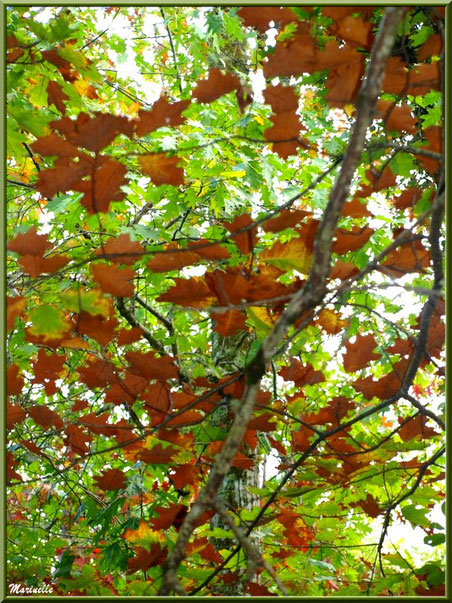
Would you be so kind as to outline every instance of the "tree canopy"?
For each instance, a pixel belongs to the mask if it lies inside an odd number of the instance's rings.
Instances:
[[[444,7],[176,7],[12,7],[7,10],[7,454],[8,582],[32,589],[45,584],[54,595],[152,596],[173,595],[219,596],[233,591],[248,596],[444,595],[444,267]],[[422,550],[417,554],[390,536],[394,523],[415,531]],[[234,505],[221,488],[227,476],[239,476],[248,502]]]

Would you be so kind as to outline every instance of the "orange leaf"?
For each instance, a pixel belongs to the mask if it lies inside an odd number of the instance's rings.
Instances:
[[[93,118],[82,112],[78,114],[76,121],[66,117],[50,123],[51,128],[57,131],[65,137],[67,141],[77,146],[80,146],[97,153],[112,142],[117,135],[124,134],[131,136],[133,132],[133,123],[126,118],[121,116],[116,116],[108,113],[104,114],[99,112],[95,112]]]
[[[58,378],[59,374],[64,370],[65,356],[55,353],[48,355],[42,347],[38,353],[37,359],[33,364],[33,372],[35,377],[33,383],[40,383],[42,384],[48,379],[54,380]]]
[[[7,400],[6,407],[6,427],[8,431],[13,428],[15,424],[22,422],[26,416],[26,412],[22,408],[22,407],[17,404],[12,404]]]
[[[377,346],[377,342],[372,334],[366,335],[357,334],[354,344],[349,341],[345,344],[346,352],[343,356],[343,362],[344,368],[347,372],[351,373],[366,367],[371,360],[375,360],[381,357],[381,353],[374,353],[373,351]]]
[[[285,111],[271,117],[273,126],[265,130],[264,136],[267,141],[274,142],[273,149],[278,155],[284,159],[291,155],[297,154],[297,150],[301,143],[299,137],[300,131],[306,129],[300,123],[298,115],[293,111]]]
[[[201,246],[205,244],[210,243],[207,239],[198,239],[197,241],[188,245],[188,249],[192,251],[204,259],[211,260],[217,260],[226,259],[230,257],[229,251],[224,247],[218,244],[214,245],[210,244],[204,247]]]
[[[178,245],[174,244],[171,244],[166,247],[164,252],[156,253],[151,260],[147,263],[147,267],[154,272],[164,272],[174,270],[178,270],[188,265],[196,264],[199,260],[199,256],[195,253],[191,251],[187,251],[180,249]]]
[[[93,161],[90,156],[78,154],[79,161],[75,162],[69,157],[62,157],[55,162],[53,168],[44,169],[40,173],[37,181],[36,188],[44,197],[51,198],[59,192],[65,192],[71,190],[85,176],[92,171],[93,165]]]
[[[46,136],[38,138],[31,146],[32,150],[43,156],[76,157],[75,156],[79,155],[77,148],[60,137],[56,133],[52,133]],[[85,154],[79,154],[83,157]]]
[[[390,200],[394,205],[398,209],[404,209],[408,207],[413,207],[421,197],[423,193],[422,189],[412,187],[403,191],[399,196],[395,198]]]
[[[104,293],[109,293],[117,297],[132,297],[134,292],[134,285],[130,282],[135,276],[135,271],[128,268],[120,269],[116,266],[95,264],[91,266],[93,278],[100,286],[100,287]]]
[[[438,56],[441,54],[443,47],[443,36],[439,33],[431,35],[419,48],[418,51],[418,61],[424,61],[434,56]]]
[[[289,367],[285,367],[277,373],[282,376],[285,381],[292,381],[298,386],[302,386],[308,384],[313,384],[325,381],[325,378],[322,372],[315,370],[311,364],[304,365],[299,361],[297,359],[293,358]]]
[[[109,238],[107,243],[100,249],[96,250],[95,255],[101,255],[115,263],[123,263],[128,265],[132,265],[143,255],[145,251],[143,247],[139,242],[131,240],[129,234],[122,234],[117,237],[113,237]]]
[[[22,376],[18,374],[20,369],[16,364],[12,364],[7,368],[6,377],[6,395],[19,395],[21,392],[24,385],[24,380]]]
[[[102,472],[101,476],[94,477],[94,480],[99,488],[104,491],[119,490],[124,488],[127,481],[127,477],[121,470],[117,469],[109,469]]]
[[[158,297],[157,302],[171,302],[182,306],[205,307],[212,304],[215,300],[203,277],[194,277],[190,279],[174,278],[176,284]]]
[[[126,168],[123,164],[110,158],[103,161],[101,165],[92,171],[90,180],[83,180],[71,188],[84,194],[81,204],[86,207],[88,213],[92,214],[102,212],[107,214],[111,202],[123,200],[125,194],[120,190],[120,186],[126,185],[129,180],[125,178]]]
[[[423,272],[425,268],[429,267],[431,258],[429,250],[425,248],[420,240],[416,240],[404,244],[393,250],[387,255],[385,261],[380,265],[384,268],[384,272],[387,272],[396,278],[401,277],[408,273],[415,272]]]
[[[385,101],[379,100],[377,103],[376,108],[381,117],[386,118],[386,127],[387,131],[408,132],[406,133],[415,134],[417,130],[416,127],[418,120],[411,112],[412,108],[408,105],[394,106],[394,103],[390,101]]]
[[[284,112],[294,112],[298,109],[299,99],[292,86],[285,86],[281,84],[276,85],[278,86],[268,87],[264,90],[263,95],[266,103],[270,105],[274,113],[278,114]]]
[[[426,426],[428,418],[423,415],[419,414],[406,423],[399,429],[398,434],[404,442],[415,438],[418,439],[426,439],[439,434],[432,428]],[[399,417],[399,422],[404,420]]]
[[[334,253],[341,255],[350,251],[355,251],[364,245],[370,238],[374,231],[374,230],[364,225],[362,228],[357,227],[350,230],[346,230],[341,228],[337,229],[335,234],[336,240],[334,241],[332,249]]]
[[[173,525],[178,531],[188,511],[188,507],[182,504],[170,503],[168,508],[162,507],[154,507],[153,511],[158,512],[159,517],[150,520],[150,524],[157,530],[167,530]]]
[[[19,234],[7,244],[7,249],[20,254],[21,255],[43,256],[45,251],[51,248],[52,244],[48,240],[48,235],[37,235],[37,229],[34,225],[24,234]]]
[[[166,558],[167,554],[167,549],[162,547],[157,543],[152,543],[149,551],[142,547],[136,547],[135,551],[139,554],[127,560],[127,573],[133,573],[140,570],[145,571],[152,567],[162,564]]]
[[[58,111],[64,115],[66,114],[66,107],[64,101],[69,100],[69,96],[63,92],[61,85],[57,82],[53,81],[49,81],[48,85],[46,90],[48,95],[48,104],[54,104]]]
[[[190,100],[185,100],[174,103],[169,103],[165,97],[160,97],[153,105],[150,111],[141,110],[138,112],[139,118],[136,128],[137,135],[141,137],[150,132],[164,126],[173,126],[180,125],[186,120],[180,113],[190,105]]]
[[[26,255],[20,258],[18,263],[23,267],[24,271],[32,277],[35,278],[41,274],[46,273],[54,274],[54,273],[63,267],[70,261],[69,257],[64,255],[54,256],[50,258],[42,258],[35,255]]]
[[[341,216],[348,216],[356,218],[367,217],[372,216],[371,212],[367,208],[365,202],[364,204],[359,201],[360,197],[355,196],[351,202],[345,203],[342,211]]]
[[[22,315],[22,313],[27,303],[26,298],[19,296],[12,297],[6,296],[7,304],[7,309],[6,314],[7,318],[6,323],[6,328],[7,332],[13,329],[15,322],[16,318]]]
[[[99,315],[94,316],[83,310],[76,319],[76,329],[79,334],[83,335],[87,335],[96,339],[101,346],[105,346],[112,341],[115,336],[115,330],[118,325],[118,320],[114,318],[107,320],[103,317]]]
[[[64,441],[66,445],[70,450],[72,452],[79,455],[82,455],[89,452],[88,443],[92,441],[92,437],[86,433],[76,425],[69,425],[65,431],[66,437]]]
[[[199,81],[192,93],[193,98],[195,98],[200,102],[205,103],[209,103],[227,93],[240,88],[240,81],[238,77],[230,73],[223,74],[217,67],[209,70],[208,79]]]
[[[216,324],[214,330],[224,336],[234,335],[238,330],[249,330],[245,323],[247,317],[241,312],[236,309],[221,313],[216,312],[210,313]]]
[[[130,329],[121,329],[118,336],[117,341],[118,346],[128,345],[135,342],[140,340],[143,335],[143,331],[138,327],[133,327]]]
[[[338,26],[338,33],[344,40],[353,42],[368,49],[369,40],[372,30],[372,24],[364,22],[361,18],[357,18],[349,15],[339,21]]]
[[[276,233],[284,229],[294,226],[307,216],[311,215],[311,213],[303,210],[294,210],[284,209],[277,216],[266,221],[261,224],[261,227],[264,231]]]
[[[139,156],[138,159],[142,172],[150,177],[152,182],[157,186],[168,184],[176,186],[184,184],[184,170],[178,166],[180,158],[176,156],[168,156],[164,153],[153,153]]]
[[[137,351],[128,351],[124,356],[130,364],[130,372],[137,375],[141,376],[146,379],[157,379],[161,381],[178,377],[178,368],[175,363],[173,357],[169,355],[164,355],[158,358],[153,351],[145,353]]]
[[[347,321],[340,318],[340,314],[332,310],[326,309],[322,309],[319,313],[315,322],[321,326],[327,333],[332,334],[337,334],[347,325]]]
[[[349,262],[345,262],[339,259],[338,259],[332,269],[330,274],[330,278],[335,279],[345,280],[357,274],[358,274],[359,270],[354,264]]]
[[[192,485],[198,480],[199,472],[199,467],[195,465],[189,464],[184,464],[175,468],[174,473],[170,473],[170,477],[176,489],[181,489],[188,485]]]
[[[237,14],[242,18],[245,26],[248,27],[253,27],[262,33],[264,33],[270,28],[269,23],[273,21],[283,27],[289,23],[296,21],[296,15],[288,8],[284,8],[269,6],[242,6]]]
[[[167,425],[171,427],[177,426],[190,425],[196,424],[202,421],[204,417],[204,414],[197,410],[187,410],[176,416],[168,421]]]
[[[223,226],[229,230],[232,234],[231,238],[243,254],[248,254],[253,250],[257,240],[256,231],[256,227],[249,228],[240,234],[234,235],[237,230],[250,226],[253,222],[249,214],[243,214],[234,218],[233,222],[223,222]]]
[[[46,428],[53,426],[60,431],[64,427],[63,422],[60,416],[54,411],[53,411],[46,406],[41,405],[37,405],[29,408],[28,413],[33,419],[36,423]]]

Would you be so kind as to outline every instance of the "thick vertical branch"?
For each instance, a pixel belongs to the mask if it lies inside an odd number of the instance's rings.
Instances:
[[[219,487],[234,459],[252,415],[254,404],[266,367],[289,328],[305,310],[314,307],[323,297],[330,269],[332,240],[341,211],[349,193],[350,185],[365,145],[366,134],[380,90],[386,63],[390,55],[396,34],[398,23],[405,9],[401,7],[386,9],[377,34],[358,99],[356,118],[349,144],[342,163],[341,169],[331,191],[328,204],[317,234],[314,250],[312,266],[306,284],[294,297],[262,344],[256,356],[246,368],[247,387],[225,444],[213,467],[207,484],[187,515],[182,525],[174,548],[168,557],[164,568],[163,583],[158,595],[165,596],[173,592],[184,594],[184,590],[177,578],[177,569],[184,558],[187,544],[199,518],[212,503]]]

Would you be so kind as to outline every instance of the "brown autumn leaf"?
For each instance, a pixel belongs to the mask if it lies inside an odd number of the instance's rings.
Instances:
[[[422,189],[411,187],[402,192],[399,196],[394,198],[395,199],[390,199],[390,202],[393,203],[394,207],[398,209],[404,209],[408,207],[413,207],[421,197],[424,191]]]
[[[41,52],[42,59],[51,63],[59,69],[68,70],[68,72],[71,68],[71,63],[61,57],[55,49],[48,49]]]
[[[243,214],[238,216],[231,222],[222,222],[223,226],[229,230],[232,234],[231,238],[235,243],[241,252],[246,255],[253,250],[257,240],[256,227],[248,228],[254,222],[248,214]],[[247,228],[244,232],[234,235],[234,232],[243,228]]]
[[[33,383],[45,384],[45,380],[54,380],[58,378],[60,374],[64,369],[64,364],[66,359],[65,355],[61,355],[57,353],[47,354],[44,348],[41,348],[38,352],[37,358],[32,364],[34,377]]]
[[[324,331],[330,334],[336,334],[340,332],[348,324],[346,320],[342,319],[340,314],[332,310],[326,309],[322,309],[319,313],[314,323],[320,325]]]
[[[13,329],[16,319],[21,316],[27,304],[27,299],[21,296],[16,296],[12,297],[6,296],[6,328],[7,332]]]
[[[192,425],[200,423],[205,417],[203,413],[197,410],[185,410],[180,415],[178,410],[178,414],[172,418],[168,420],[167,425],[171,427],[180,426]]]
[[[189,105],[191,100],[185,100],[173,103],[168,102],[167,98],[162,96],[155,102],[150,111],[140,110],[138,113],[139,118],[136,127],[136,132],[137,136],[141,137],[164,126],[175,126],[180,125],[186,120],[181,114]]]
[[[426,425],[428,418],[421,414],[418,414],[407,422],[398,430],[398,434],[404,442],[415,438],[418,439],[426,439],[439,434],[432,428]],[[403,422],[403,418],[399,417],[399,422]]]
[[[202,258],[208,260],[215,260],[228,259],[230,255],[229,251],[224,247],[218,244],[213,245],[209,240],[205,239],[198,239],[197,241],[189,244],[187,248],[195,253]]]
[[[75,318],[76,326],[75,331],[81,335],[87,335],[95,339],[101,346],[105,346],[113,340],[115,336],[115,330],[119,323],[117,319],[115,318],[106,319],[100,315],[94,316],[87,312],[83,311]]]
[[[10,484],[13,479],[17,481],[22,481],[22,478],[13,468],[18,465],[18,461],[17,461],[12,453],[8,449],[6,452],[6,484]]]
[[[343,108],[348,103],[355,101],[361,86],[361,82],[364,72],[364,60],[361,54],[361,60],[358,64],[357,61],[346,62],[331,69],[325,84],[329,91],[326,97],[329,107]]]
[[[49,168],[42,170],[39,174],[35,189],[43,196],[47,198],[51,198],[59,192],[63,193],[73,189],[74,186],[79,183],[82,178],[92,172],[93,168],[93,159],[87,155],[77,154],[77,163],[67,156],[63,156],[56,160],[53,168]]]
[[[376,103],[376,116],[386,120],[386,128],[388,132],[395,131],[400,133],[405,132],[411,134],[415,134],[417,130],[416,127],[418,120],[412,113],[412,109],[409,105],[395,106],[393,102],[380,100]]]
[[[178,465],[174,470],[175,471],[169,475],[176,489],[181,489],[188,485],[194,485],[199,479],[199,466],[189,464]]]
[[[308,363],[304,365],[297,359],[293,358],[291,362],[290,366],[282,368],[277,374],[281,375],[285,381],[293,381],[295,385],[300,387],[307,384],[313,384],[325,381],[325,376],[321,371],[315,370],[313,366]]]
[[[442,52],[443,48],[443,37],[441,33],[437,33],[431,35],[418,49],[418,61],[421,62],[434,56],[440,56]]]
[[[111,363],[107,361],[99,359],[91,360],[84,366],[77,369],[81,381],[91,388],[102,388],[110,384],[118,383],[115,366]]]
[[[64,426],[63,422],[60,416],[54,411],[43,405],[36,405],[27,409],[28,414],[31,416],[36,423],[45,428],[48,428],[52,426],[59,430],[62,430]]]
[[[361,17],[353,17],[352,15],[348,15],[340,20],[337,25],[337,32],[340,37],[347,42],[351,42],[367,49],[369,48],[372,40],[371,34],[372,32],[372,23],[366,22]]]
[[[367,400],[372,400],[373,396],[383,400],[389,398],[398,392],[402,385],[404,376],[409,363],[410,359],[403,359],[393,365],[393,371],[377,380],[375,380],[371,375],[363,379],[359,379],[353,382],[353,387],[358,391],[362,393]]]
[[[291,269],[295,269],[299,272],[307,275],[312,263],[312,253],[306,245],[301,237],[292,239],[283,243],[279,240],[275,242],[271,248],[266,248],[261,254],[261,260],[266,263],[276,267],[284,271]]]
[[[66,114],[66,110],[65,101],[69,100],[69,96],[63,92],[62,86],[57,82],[53,81],[49,81],[48,85],[46,90],[48,95],[48,104],[54,104],[58,111],[64,115]]]
[[[276,86],[268,87],[264,90],[263,95],[266,103],[270,105],[274,113],[278,114],[284,112],[295,112],[298,108],[299,102],[299,98],[297,95],[293,86],[286,86],[279,84]]]
[[[34,255],[25,255],[17,261],[22,267],[24,271],[32,277],[35,278],[41,274],[47,273],[52,274],[56,272],[66,265],[70,260],[69,256],[62,255],[54,256],[50,258],[44,258]]]
[[[22,390],[24,385],[24,381],[23,377],[19,373],[20,369],[18,365],[12,364],[8,366],[6,373],[6,395],[19,395]]]
[[[389,166],[386,166],[380,171],[370,169],[366,171],[366,179],[369,184],[362,182],[359,190],[357,191],[356,196],[361,197],[367,197],[373,193],[396,185],[396,176]]]
[[[249,299],[249,294],[252,286],[248,280],[241,274],[240,268],[229,268],[225,270],[216,270],[205,274],[205,279],[210,291],[215,297],[211,301],[218,301],[221,306],[226,306],[230,304],[237,304]]]
[[[68,117],[50,122],[51,128],[57,131],[66,138],[66,140],[76,146],[80,146],[96,153],[108,145],[120,134],[124,134],[130,137],[133,133],[133,122],[122,116],[117,116],[106,113],[94,112],[92,117],[82,112],[78,114],[76,121]]]
[[[178,186],[184,184],[184,170],[178,166],[180,159],[178,156],[168,156],[164,153],[151,153],[153,154],[142,155],[138,157],[138,161],[141,167],[141,171],[150,177],[152,182],[157,186],[165,184],[169,184],[174,186]]]
[[[406,92],[408,81],[408,76],[407,63],[402,58],[394,56],[389,58],[387,62],[382,87],[382,91],[392,94],[400,95]]]
[[[127,481],[127,477],[124,472],[118,469],[110,469],[103,471],[101,475],[94,477],[97,487],[104,491],[120,490],[124,488]]]
[[[114,265],[96,264],[92,264],[91,269],[93,279],[100,287],[104,293],[109,293],[116,297],[132,297],[134,292],[134,285],[132,281],[136,274],[135,271],[129,268],[125,268],[121,269]]]
[[[287,228],[297,225],[302,220],[306,217],[312,215],[311,212],[303,210],[295,210],[283,209],[278,215],[263,222],[260,226],[264,231],[276,233]]]
[[[379,515],[383,513],[383,511],[378,504],[378,501],[374,497],[369,494],[368,493],[365,500],[360,500],[356,503],[352,503],[351,506],[354,507],[358,506],[362,508],[367,515],[375,519]]]
[[[253,597],[269,597],[267,596],[274,597],[279,595],[270,591],[267,587],[256,582],[248,582],[246,585],[246,589],[247,593]]]
[[[169,388],[166,383],[158,380],[157,382],[148,386],[146,393],[141,395],[141,399],[143,400],[146,411],[151,415],[156,412],[165,413],[170,409],[171,403],[169,392]]]
[[[174,278],[175,284],[157,298],[157,302],[170,302],[182,306],[205,307],[214,303],[215,299],[212,294],[203,277],[194,277],[190,279]]]
[[[359,196],[355,196],[352,201],[344,204],[341,216],[349,216],[355,218],[369,217],[373,215],[367,208],[366,203],[361,203]]]
[[[7,53],[6,58],[6,62],[9,63],[13,63],[17,61],[24,53],[25,51],[20,48],[16,48]]]
[[[140,394],[148,387],[148,380],[139,375],[135,375],[127,371],[125,379],[119,379],[117,383],[111,386],[108,390],[105,397],[105,403],[111,402],[118,405],[124,403],[133,404],[136,400],[139,394]]]
[[[143,335],[143,331],[138,327],[132,327],[131,329],[127,329],[123,328],[119,332],[117,340],[117,346],[129,345],[136,342],[140,340]]]
[[[443,135],[441,126],[432,126],[423,130],[423,138],[427,139],[428,145],[419,148],[436,152],[442,154],[443,152]],[[429,173],[434,174],[440,169],[440,163],[438,160],[420,155],[418,155],[417,159]]]
[[[429,267],[431,259],[430,251],[424,247],[421,240],[415,240],[404,244],[391,251],[386,257],[385,261],[381,265],[384,272],[390,274],[395,278],[401,277],[408,273],[415,272],[424,272],[424,269]]]
[[[333,242],[332,251],[340,255],[347,253],[349,251],[354,251],[362,247],[370,238],[374,231],[374,230],[366,226],[360,227],[355,227],[350,230],[347,230],[342,228],[338,228],[335,233],[336,240]]]
[[[291,155],[295,155],[299,146],[303,145],[303,142],[306,147],[308,143],[299,138],[300,131],[306,129],[300,122],[298,115],[293,111],[285,111],[272,116],[271,119],[273,126],[265,130],[264,136],[266,140],[273,143],[272,147],[273,151],[281,157],[285,159]]]
[[[169,464],[173,462],[173,458],[179,451],[178,449],[172,446],[165,446],[165,447],[161,444],[156,444],[153,448],[149,450],[145,449],[138,452],[136,457],[144,463],[149,464]]]
[[[81,428],[73,424],[68,426],[65,430],[65,436],[64,443],[72,453],[77,454],[81,456],[84,454],[89,452],[88,444],[93,440],[92,436],[84,432]]]
[[[277,426],[276,422],[272,420],[276,416],[273,414],[268,412],[261,414],[257,417],[252,418],[248,425],[248,429],[255,430],[263,432],[271,432],[275,430]]]
[[[165,381],[169,379],[178,377],[178,368],[172,356],[168,355],[164,355],[159,357],[152,351],[144,353],[139,351],[131,350],[125,353],[126,360],[130,363],[129,371],[134,374],[141,376],[146,379],[156,379],[160,381]]]
[[[6,427],[8,431],[13,428],[15,424],[21,423],[26,417],[26,413],[19,404],[11,404],[8,400],[6,403]]]
[[[149,523],[153,526],[155,530],[167,530],[174,525],[177,531],[180,527],[188,511],[188,507],[185,505],[177,503],[169,503],[169,507],[159,507],[161,506],[154,507],[153,511],[157,513],[159,517],[151,519]]]
[[[107,242],[103,247],[96,250],[95,255],[102,256],[115,263],[133,265],[145,252],[144,248],[138,241],[132,241],[129,234],[122,234],[116,237],[110,237]]]
[[[241,17],[245,26],[256,28],[259,32],[264,34],[270,27],[269,23],[272,21],[282,27],[297,20],[296,16],[292,10],[288,7],[266,6],[242,6],[237,13],[239,17]]]
[[[165,272],[173,270],[178,270],[186,266],[196,264],[199,260],[199,256],[192,251],[183,250],[176,244],[170,244],[166,246],[164,251],[156,253],[147,263],[147,267],[154,272]]]
[[[345,280],[359,273],[359,269],[351,262],[345,262],[339,259],[338,259],[332,269],[330,274],[330,278],[335,279]]]
[[[441,75],[439,62],[433,62],[431,63],[421,63],[413,67],[409,72],[409,86],[406,93],[415,96],[421,96],[426,94],[431,90],[440,90]]]
[[[68,157],[66,158],[74,157],[79,155],[77,148],[73,145],[54,133],[52,133],[46,136],[38,138],[31,146],[33,151],[45,157],[49,156]],[[81,157],[89,157],[82,153],[80,155]]]
[[[52,244],[48,240],[48,234],[38,235],[36,226],[31,226],[25,234],[19,234],[7,244],[7,249],[20,254],[21,255],[43,256],[46,250],[52,248]]]
[[[128,559],[127,562],[127,573],[130,574],[140,570],[145,572],[150,568],[158,565],[162,565],[166,558],[167,554],[167,548],[161,548],[160,544],[156,543],[152,543],[149,550],[147,550],[143,547],[136,547],[135,551],[137,555]]]
[[[234,335],[239,330],[247,331],[248,329],[245,323],[247,318],[243,313],[237,310],[232,310],[221,313],[212,311],[211,316],[214,320],[216,324],[214,330],[224,336]]]
[[[125,176],[127,169],[123,164],[113,159],[109,158],[102,161],[101,165],[93,168],[90,179],[81,181],[71,188],[74,190],[84,193],[81,203],[87,210],[89,214],[100,213],[98,212],[108,213],[111,202],[120,201],[124,198],[125,193],[120,190],[120,187],[127,184],[128,180]]]
[[[234,90],[238,90],[241,87],[239,78],[235,75],[228,72],[224,74],[217,67],[209,70],[208,79],[198,81],[197,85],[192,92],[192,97],[203,103],[210,103],[221,96]]]
[[[371,334],[365,335],[357,334],[354,343],[349,340],[345,345],[346,351],[343,355],[343,365],[346,372],[351,373],[366,367],[370,361],[379,359],[382,354],[373,352],[373,351],[378,345],[373,335]]]

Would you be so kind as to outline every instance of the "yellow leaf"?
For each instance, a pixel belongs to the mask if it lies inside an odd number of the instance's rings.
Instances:
[[[127,529],[123,536],[128,542],[138,543],[142,545],[146,544],[162,542],[165,540],[165,536],[161,532],[153,530],[146,522],[141,521],[137,530]]]
[[[320,325],[327,333],[332,334],[337,334],[347,325],[347,321],[340,318],[340,315],[332,310],[326,309],[320,310],[320,312],[315,322]]]
[[[295,238],[288,242],[284,243],[278,241],[270,248],[265,250],[261,255],[261,259],[265,262],[285,270],[292,268],[303,274],[308,274],[309,269],[312,262],[312,252],[309,251],[303,241],[299,238]]]
[[[246,171],[244,170],[238,170],[236,171],[232,170],[230,171],[226,171],[221,173],[220,175],[224,178],[240,178],[246,175]]]

